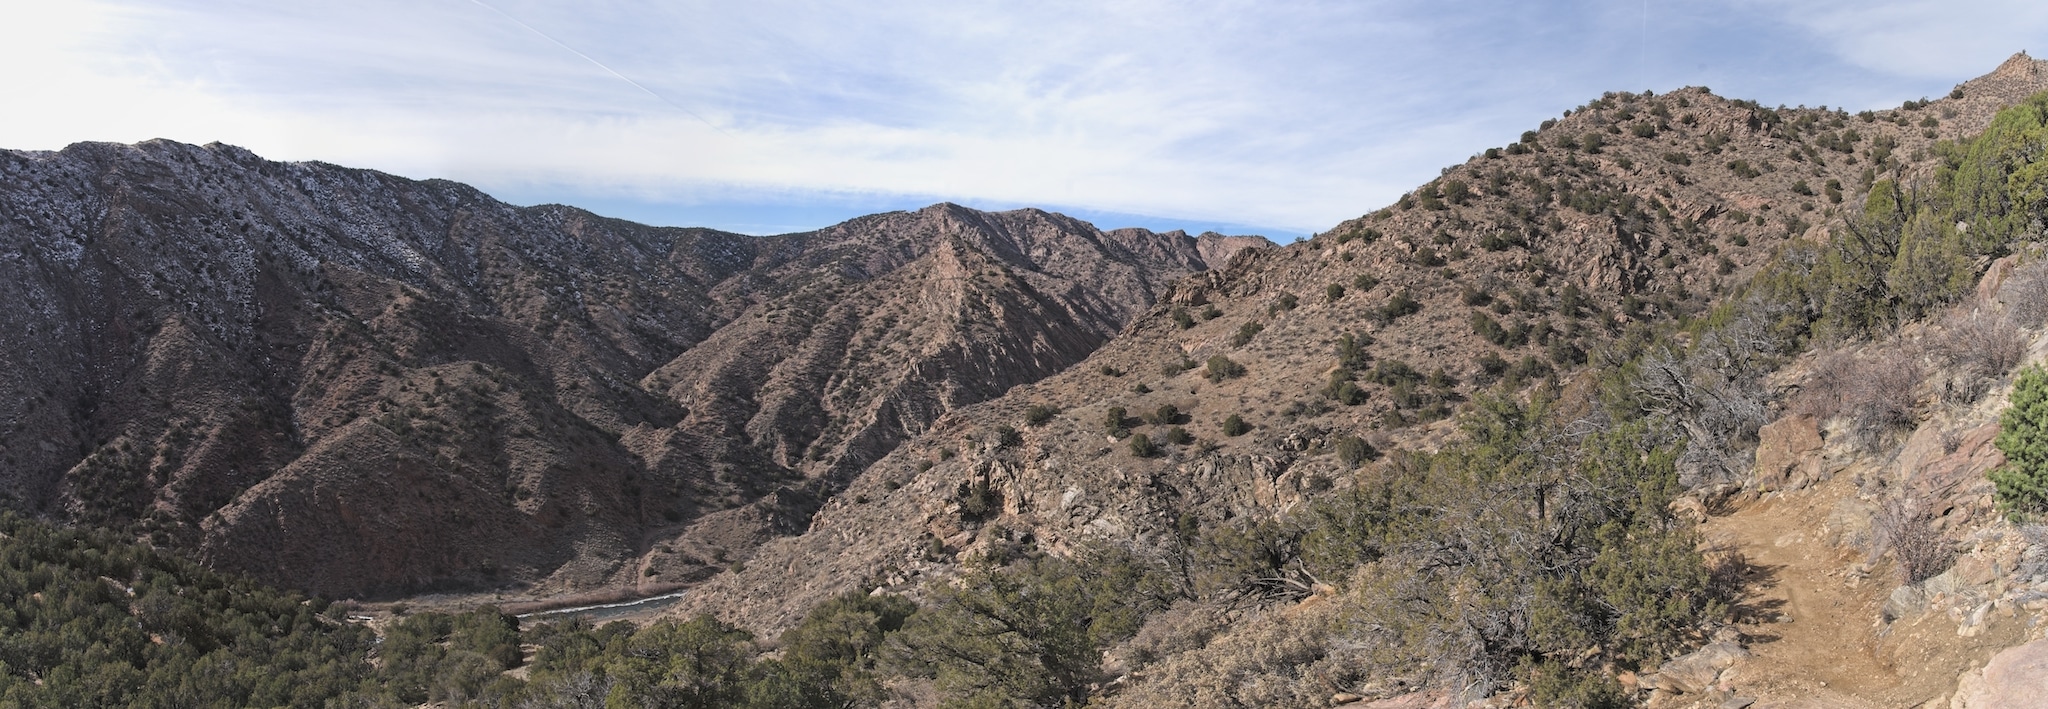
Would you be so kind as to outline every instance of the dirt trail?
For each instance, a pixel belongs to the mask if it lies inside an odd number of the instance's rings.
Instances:
[[[1976,637],[1960,637],[1954,621],[1941,613],[1917,614],[1888,625],[1881,621],[1881,609],[1898,580],[1889,561],[1865,566],[1863,552],[1834,545],[1842,532],[1838,507],[1856,498],[1849,474],[1843,474],[1813,489],[1777,494],[1706,522],[1701,529],[1709,544],[1747,559],[1746,594],[1740,607],[1738,629],[1745,634],[1752,656],[1731,668],[1723,678],[1735,695],[1757,698],[1754,709],[1802,709],[1808,707],[1916,707],[1952,693],[1959,673],[1984,664],[1995,651],[2025,640],[2020,621],[1994,622]]]

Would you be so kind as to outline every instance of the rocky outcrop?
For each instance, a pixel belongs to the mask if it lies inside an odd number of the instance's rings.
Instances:
[[[1817,422],[1809,415],[1786,416],[1763,426],[1758,431],[1758,442],[1755,454],[1755,479],[1760,490],[1798,489],[1817,480],[1820,474],[1821,461],[1819,456],[1823,443]]]
[[[2044,698],[2048,698],[2048,640],[2038,640],[2007,649],[1996,654],[1982,669],[1964,675],[1948,705],[1949,709],[1999,709],[2040,705]]]

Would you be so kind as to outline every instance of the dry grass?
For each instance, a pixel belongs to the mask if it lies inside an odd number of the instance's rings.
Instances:
[[[1979,310],[1958,310],[1948,314],[1942,321],[1938,332],[1929,338],[1928,351],[1943,368],[1940,394],[1945,401],[1954,404],[1972,403],[1984,393],[1991,383],[2006,375],[2024,359],[2026,343],[2011,317]]]
[[[1880,545],[1880,553],[1887,550],[1892,554],[1903,584],[1913,584],[1936,575],[1949,568],[1956,556],[1956,546],[1934,527],[1932,510],[1919,498],[1895,492],[1886,496],[1872,517],[1872,529]]]
[[[1908,427],[1914,422],[1918,402],[1916,391],[1925,374],[1917,357],[1896,346],[1864,356],[1843,352],[1826,355],[1816,363],[1813,376],[1792,403],[1792,411],[1813,415],[1822,422],[1839,417],[1845,420],[1861,446],[1868,450],[1876,449],[1889,433]]]
[[[2048,321],[2048,261],[2039,261],[2017,269],[1999,290],[1999,299],[2005,303],[2007,314],[2016,325],[2030,328],[2039,326]]]

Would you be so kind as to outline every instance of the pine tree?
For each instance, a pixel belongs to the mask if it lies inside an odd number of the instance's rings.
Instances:
[[[2048,372],[2037,366],[2022,371],[2017,377],[2009,406],[2000,418],[2000,431],[1994,442],[2005,455],[2006,463],[1988,475],[1996,487],[1996,496],[2002,508],[2016,520],[2037,515],[2048,510]]]

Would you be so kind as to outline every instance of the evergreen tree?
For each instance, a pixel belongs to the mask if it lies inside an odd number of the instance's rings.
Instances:
[[[2048,510],[2048,372],[2037,366],[2022,371],[2017,377],[2009,406],[2000,418],[2000,431],[1994,442],[2006,457],[2006,464],[1988,474],[1995,486],[1998,503],[2016,520],[2037,515]]]

